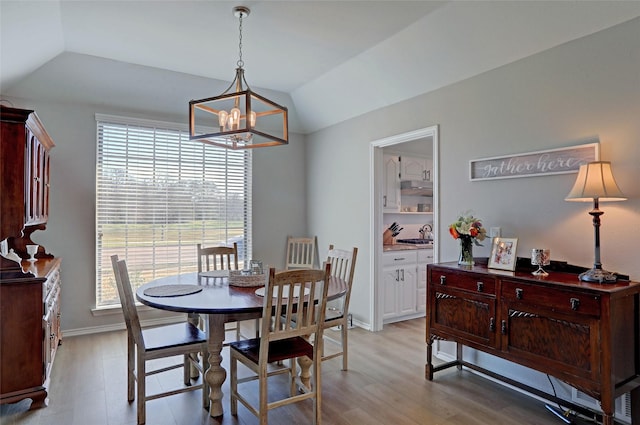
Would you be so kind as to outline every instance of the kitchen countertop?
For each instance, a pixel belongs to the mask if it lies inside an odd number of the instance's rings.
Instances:
[[[395,244],[388,244],[383,245],[383,252],[394,251],[410,250],[427,249],[433,249],[433,244],[408,244],[399,243]]]

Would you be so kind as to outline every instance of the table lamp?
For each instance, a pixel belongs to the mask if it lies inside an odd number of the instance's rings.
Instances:
[[[565,199],[567,201],[590,202],[593,200],[594,208],[588,213],[593,216],[593,221],[595,240],[595,259],[593,268],[579,275],[581,281],[597,282],[602,283],[617,281],[617,276],[613,273],[603,270],[600,258],[600,236],[599,232],[600,224],[600,216],[605,213],[599,209],[599,201],[622,201],[627,199],[620,190],[613,176],[611,168],[611,163],[607,161],[595,161],[580,166],[577,178],[573,187]]]

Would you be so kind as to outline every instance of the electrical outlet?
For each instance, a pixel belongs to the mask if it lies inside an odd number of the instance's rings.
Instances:
[[[497,237],[501,237],[501,227],[491,227],[490,229],[489,236],[492,238]]]

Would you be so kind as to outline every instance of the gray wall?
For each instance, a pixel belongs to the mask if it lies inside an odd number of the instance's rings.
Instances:
[[[440,261],[457,260],[457,242],[448,236],[447,227],[460,212],[472,209],[487,227],[500,225],[504,237],[518,237],[518,255],[525,256],[534,247],[550,247],[553,259],[590,267],[593,263],[593,228],[589,212],[593,204],[564,202],[575,180],[575,174],[474,182],[468,180],[468,161],[472,159],[536,151],[579,144],[598,137],[601,147],[601,159],[611,161],[618,184],[630,200],[623,202],[600,204],[603,211],[601,234],[602,262],[606,269],[631,275],[632,279],[640,280],[640,264],[637,251],[640,218],[640,96],[640,18],[560,46],[442,89],[342,123],[309,136],[306,155],[308,185],[309,231],[320,236],[320,247],[333,243],[360,248],[351,307],[355,320],[371,324],[369,309],[372,287],[369,210],[369,145],[374,140],[434,125],[440,125],[439,177],[440,193]],[[488,243],[476,250],[475,255],[489,256]]]
[[[11,98],[12,105],[35,110],[56,144],[51,153],[51,203],[47,231],[33,233],[33,240],[45,246],[48,251],[62,258],[62,331],[67,335],[124,327],[121,310],[92,313],[95,303],[95,222],[96,128],[95,113],[101,113],[186,123],[187,117],[169,116],[153,112],[153,102],[149,102],[149,113],[143,116],[120,107],[98,106],[75,103],[57,103]],[[254,258],[260,258],[270,265],[283,266],[287,233],[306,234],[304,154],[305,149],[303,136],[292,134],[289,146],[258,150],[254,152],[253,189]],[[153,309],[142,309],[142,320],[159,319],[167,314]]]
[[[489,226],[502,226],[504,236],[519,237],[518,253],[524,256],[531,247],[550,247],[554,259],[590,266],[593,261],[593,237],[589,205],[564,202],[575,175],[548,176],[484,182],[468,182],[468,160],[472,159],[561,147],[598,137],[601,143],[601,158],[612,161],[617,181],[630,200],[603,205],[602,258],[605,267],[640,279],[636,236],[629,233],[640,229],[640,190],[635,183],[640,180],[640,62],[640,19],[636,19],[414,99],[350,120],[305,137],[294,135],[289,146],[255,151],[254,172],[254,254],[269,264],[282,265],[286,234],[318,234],[321,256],[329,243],[360,248],[351,312],[363,323],[371,323],[369,309],[373,279],[369,229],[369,142],[435,124],[440,125],[440,210],[441,260],[455,260],[458,245],[446,235],[446,226],[460,212],[471,208]],[[25,97],[11,99],[16,107],[35,108],[57,145],[52,154],[52,202],[48,229],[33,237],[63,259],[63,331],[84,330],[121,323],[121,315],[93,316],[90,311],[94,303],[95,181],[95,112],[186,123],[186,117],[169,116],[153,110],[162,101],[160,92],[147,100],[148,111],[141,115],[139,97],[133,110],[114,105],[112,98],[96,104],[95,96],[88,93],[86,101],[61,102],[37,100],[37,91],[25,89]],[[487,247],[476,252],[488,256]],[[175,81],[182,81],[188,76],[180,75]]]

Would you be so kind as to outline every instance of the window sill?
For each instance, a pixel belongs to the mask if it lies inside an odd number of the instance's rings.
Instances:
[[[122,307],[119,305],[111,305],[109,306],[101,307],[97,307],[91,308],[91,312],[94,317],[98,317],[116,315],[122,315]],[[158,309],[147,306],[140,303],[136,303],[136,308],[138,312],[151,311],[159,311]]]

